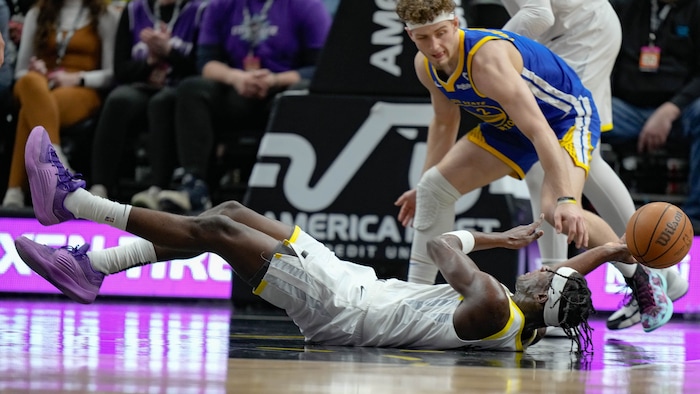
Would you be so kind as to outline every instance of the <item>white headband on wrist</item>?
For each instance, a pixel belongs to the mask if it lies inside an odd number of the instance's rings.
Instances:
[[[409,30],[413,30],[419,28],[431,25],[441,22],[450,20],[454,20],[455,16],[455,12],[449,12],[443,11],[443,12],[435,17],[435,18],[424,23],[405,22],[406,26]]]
[[[473,235],[470,231],[462,230],[453,231],[442,234],[445,235],[449,234],[457,236],[461,240],[462,246],[462,251],[466,254],[472,251],[475,245],[475,239]]]
[[[556,272],[553,277],[551,285],[548,291],[548,299],[546,302],[544,309],[544,321],[547,326],[559,326],[560,324],[559,316],[560,306],[558,302],[561,298],[561,294],[568,280],[568,277],[573,273],[578,271],[568,267],[561,267]]]

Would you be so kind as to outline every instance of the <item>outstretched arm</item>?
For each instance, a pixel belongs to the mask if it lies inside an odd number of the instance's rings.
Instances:
[[[540,228],[543,218],[543,214],[538,219],[532,223],[527,225],[520,225],[503,232],[484,233],[475,231],[470,231],[474,236],[475,241],[473,251],[485,250],[495,248],[519,249],[528,245],[540,237],[544,233]]]
[[[472,285],[476,276],[483,273],[467,254],[470,251],[482,250],[500,247],[511,249],[519,249],[538,239],[544,232],[539,228],[542,221],[542,216],[538,220],[528,225],[521,225],[504,232],[485,233],[476,231],[468,231],[459,232],[442,234],[428,242],[428,253],[436,264],[448,283],[461,294],[465,296],[474,289]],[[465,245],[464,242],[471,243],[470,237],[473,237],[473,245]]]
[[[551,269],[555,272],[558,268],[566,266],[574,269],[582,275],[586,275],[601,265],[607,262],[614,261],[626,263],[634,263],[636,262],[630,253],[625,242],[622,238],[619,242],[610,242],[600,246],[588,250],[575,256],[574,257],[552,267]]]
[[[572,184],[572,177],[567,166],[560,164],[564,158],[564,153],[554,132],[548,123],[534,96],[521,75],[523,67],[523,58],[514,45],[506,40],[492,40],[483,44],[473,56],[471,76],[474,90],[485,96],[497,101],[522,133],[532,142],[545,174],[543,189],[548,197],[544,199],[542,209],[557,232],[568,234],[567,244],[575,241],[576,247],[587,247],[589,237],[581,204],[556,204],[557,197],[571,196],[580,201],[580,186]]]

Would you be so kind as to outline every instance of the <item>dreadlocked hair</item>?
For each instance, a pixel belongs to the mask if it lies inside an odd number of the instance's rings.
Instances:
[[[449,13],[454,12],[456,5],[454,0],[398,0],[396,9],[396,13],[403,22],[409,22],[422,24],[433,20],[443,12]]]
[[[572,340],[572,352],[574,342],[577,347],[576,353],[582,353],[592,352],[592,329],[588,323],[588,319],[590,315],[595,313],[591,297],[591,292],[587,285],[587,281],[581,274],[574,272],[567,277],[567,282],[561,292],[559,303],[560,326],[568,338]],[[561,275],[555,272],[555,275]]]

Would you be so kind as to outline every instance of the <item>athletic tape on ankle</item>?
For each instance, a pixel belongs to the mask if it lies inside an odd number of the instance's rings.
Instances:
[[[559,300],[561,299],[561,294],[568,280],[568,277],[573,273],[578,271],[568,267],[560,267],[553,276],[551,284],[548,290],[548,299],[544,308],[544,321],[547,326],[559,326],[560,324],[559,314],[560,308]]]
[[[451,234],[457,236],[461,240],[462,246],[462,251],[466,254],[472,251],[475,245],[475,239],[473,235],[470,231],[463,230],[454,231],[445,233],[443,235]]]

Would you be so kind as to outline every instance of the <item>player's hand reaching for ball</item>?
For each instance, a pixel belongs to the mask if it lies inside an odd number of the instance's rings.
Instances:
[[[629,264],[633,264],[637,263],[636,259],[632,256],[629,250],[625,238],[624,233],[620,240],[616,242],[609,242],[605,244],[605,247],[610,249],[609,260],[614,261],[621,262]]]
[[[576,248],[588,248],[589,235],[586,224],[583,210],[579,203],[561,203],[556,205],[554,212],[554,221],[553,226],[556,232],[567,234],[567,243],[575,242]]]

